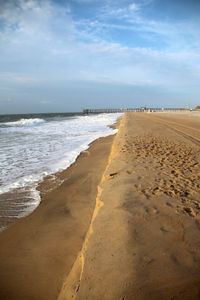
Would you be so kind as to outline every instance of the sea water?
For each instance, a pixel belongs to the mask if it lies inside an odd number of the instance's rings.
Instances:
[[[55,173],[64,169],[71,165],[82,151],[87,149],[90,143],[97,138],[113,134],[117,131],[112,129],[108,126],[113,124],[121,114],[108,114],[88,115],[66,114],[43,114],[45,115],[4,116],[0,116],[0,218],[17,218],[25,215],[31,212],[40,203],[40,195],[36,188],[38,183],[47,175]]]

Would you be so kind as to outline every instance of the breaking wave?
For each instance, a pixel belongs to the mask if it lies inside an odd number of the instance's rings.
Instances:
[[[11,122],[7,122],[3,123],[4,126],[21,127],[29,127],[33,126],[38,125],[45,122],[45,120],[43,119],[38,118],[34,118],[26,119],[23,118],[17,121]]]

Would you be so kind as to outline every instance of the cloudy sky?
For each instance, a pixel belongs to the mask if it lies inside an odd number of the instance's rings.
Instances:
[[[73,111],[78,111],[86,107],[126,107],[149,106],[188,106],[192,107],[200,103],[200,0],[194,0],[56,0],[0,0],[0,113],[52,112]]]

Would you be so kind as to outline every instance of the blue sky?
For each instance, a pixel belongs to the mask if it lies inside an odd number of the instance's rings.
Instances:
[[[194,0],[104,0],[100,1],[90,0],[0,0],[0,113],[52,112],[73,111],[79,111],[86,107],[126,107],[149,106],[188,106],[192,107],[200,103],[200,0]]]

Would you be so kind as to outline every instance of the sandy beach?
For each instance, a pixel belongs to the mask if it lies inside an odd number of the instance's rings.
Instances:
[[[58,175],[63,182],[58,188],[48,192],[48,180],[41,185],[42,201],[38,208],[29,216],[18,221],[0,234],[0,299],[5,300],[84,300],[107,299],[128,300],[160,299],[164,300],[185,299],[200,299],[200,147],[200,113],[126,113],[120,121],[118,133],[113,137],[108,137],[95,141],[88,150],[80,155],[76,162],[68,169]]]
[[[48,189],[52,189],[48,180],[44,181],[40,188],[42,192],[42,201],[38,208],[30,215],[14,224],[0,234],[0,300],[20,299],[50,300],[56,299],[62,286],[64,278],[71,268],[82,246],[87,231],[89,226],[95,205],[97,191],[97,187],[107,163],[113,136],[97,140],[87,151],[82,153],[74,164],[64,172],[60,173],[57,179],[63,181],[62,185],[50,192],[44,193]]]

